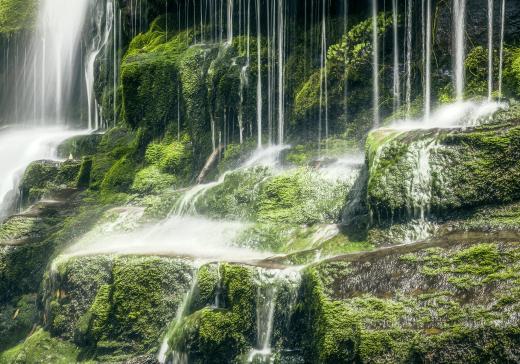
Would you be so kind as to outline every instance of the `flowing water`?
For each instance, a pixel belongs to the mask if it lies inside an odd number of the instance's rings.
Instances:
[[[406,46],[406,113],[408,118],[410,116],[411,106],[412,82],[412,29],[413,21],[412,14],[413,4],[413,0],[408,0],[407,4],[406,15],[406,40],[405,38]]]
[[[488,101],[492,101],[493,85],[493,52],[494,48],[493,39],[493,14],[494,0],[488,0]]]
[[[400,73],[399,50],[399,45],[398,38],[399,40],[398,25],[398,5],[397,0],[392,0],[392,10],[393,32],[393,87],[394,109],[394,113],[400,106],[401,97],[400,82]]]
[[[505,21],[505,5],[506,1],[502,0],[501,5],[501,16],[500,35],[499,58],[499,80],[498,93],[500,100],[502,97],[502,92],[503,72],[503,63],[504,55],[503,57],[504,49],[504,43]]]
[[[465,39],[466,5],[466,0],[453,0],[454,44],[454,79],[456,100],[461,101],[464,97],[464,86],[465,72],[464,68],[465,52]]]
[[[431,13],[431,0],[426,0],[426,16],[425,49],[425,67],[424,102],[424,113],[426,122],[429,119],[431,111],[431,54],[432,40],[431,29],[432,25],[431,22],[432,18]]]
[[[377,0],[372,0],[372,34],[373,72],[373,125],[376,129],[380,123],[379,98],[379,52],[378,29],[378,9]]]
[[[287,288],[289,289],[290,298],[289,307],[283,307],[284,310],[291,311],[291,305],[296,301],[296,291],[299,285],[300,277],[299,271],[294,269],[280,270],[268,270],[259,268],[257,271],[257,297],[256,312],[257,342],[256,347],[250,351],[247,360],[250,363],[273,363],[273,333],[275,324],[275,315],[278,301],[282,289]]]
[[[59,123],[64,123],[67,118],[73,97],[78,85],[77,78],[79,68],[81,64],[80,54],[82,35],[89,7],[89,0],[78,0],[73,2],[66,0],[45,0],[40,2],[39,14],[35,31],[27,55],[27,60],[24,66],[27,76],[22,82],[15,85],[13,91],[18,99],[26,100],[26,107],[18,113],[18,121],[25,121],[38,120],[40,124]]]
[[[95,97],[94,90],[95,75],[94,74],[95,63],[98,56],[108,43],[113,24],[114,14],[112,1],[108,0],[104,9],[101,3],[96,4],[94,11],[95,34],[92,38],[90,47],[86,59],[85,79],[86,83],[88,115],[88,128],[95,131],[101,127],[100,118],[101,120],[99,106]]]
[[[2,172],[2,179],[0,182],[0,220],[5,217],[11,210],[16,201],[18,194],[18,186],[23,173],[28,165],[35,160],[46,159],[57,159],[57,146],[65,140],[79,133],[78,131],[72,131],[62,127],[35,128],[8,127],[0,130],[0,169]]]
[[[462,101],[455,103],[446,105],[439,108],[432,113],[430,117],[417,120],[399,120],[395,121],[385,128],[404,131],[409,130],[424,129],[447,128],[461,128],[478,125],[488,122],[497,111],[507,108],[507,104],[495,102],[484,102],[480,103],[472,101]]]

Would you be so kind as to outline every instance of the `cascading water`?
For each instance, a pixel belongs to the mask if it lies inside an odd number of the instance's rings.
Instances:
[[[3,102],[13,96],[17,100],[24,100],[26,107],[17,109],[14,113],[7,112],[8,117],[7,122],[14,125],[25,124],[26,128],[10,127],[0,131],[0,148],[4,157],[0,161],[0,170],[5,174],[0,188],[0,216],[9,213],[17,194],[17,187],[21,176],[25,169],[32,161],[40,159],[53,159],[57,157],[56,152],[58,145],[68,138],[85,132],[67,130],[68,125],[80,126],[78,111],[82,105],[81,90],[84,86],[82,76],[82,37],[87,27],[87,15],[91,9],[99,9],[88,0],[80,0],[73,2],[65,0],[42,0],[39,5],[37,21],[24,55],[24,61],[14,72],[25,75],[11,86],[10,92],[2,95]],[[102,41],[102,28],[100,19],[104,17],[105,9],[95,13],[96,23],[92,38],[92,51],[86,59],[87,69],[85,74],[89,90],[93,88],[93,66],[99,45]],[[94,109],[92,93],[87,93],[89,111]],[[92,126],[92,118],[90,114],[88,126]]]
[[[328,124],[328,85],[327,54],[327,48],[326,25],[326,19],[325,2],[322,2],[322,15],[321,38],[320,74],[320,83],[319,106],[318,131],[318,147],[321,151],[322,130],[323,126],[323,118],[325,121],[325,141],[327,144],[329,135]]]
[[[392,10],[393,32],[393,87],[394,109],[394,113],[400,106],[401,99],[400,80],[400,73],[399,50],[399,44],[398,40],[399,36],[398,31],[398,7],[397,0],[392,0]]]
[[[107,44],[111,33],[114,16],[113,5],[111,0],[108,0],[104,9],[101,3],[95,5],[94,14],[95,14],[94,19],[96,32],[91,41],[90,49],[86,58],[86,64],[85,75],[87,96],[88,118],[88,128],[96,130],[100,128],[100,122],[99,107],[94,94],[94,70],[96,59],[100,53]]]
[[[432,45],[431,26],[431,0],[426,0],[426,23],[425,42],[426,40],[425,49],[425,74],[424,97],[424,109],[425,119],[428,120],[430,116],[431,110],[431,49]]]
[[[289,307],[283,307],[290,312],[291,308],[290,305],[294,302],[296,294],[296,290],[299,285],[300,277],[298,270],[275,270],[257,269],[257,282],[258,286],[257,293],[256,318],[257,332],[257,345],[248,355],[247,362],[262,363],[273,363],[273,350],[272,346],[273,334],[275,323],[275,316],[277,304],[280,295],[280,291],[284,285],[289,287],[291,297],[293,302],[289,302]]]
[[[453,12],[454,34],[454,79],[456,100],[459,101],[463,99],[464,95],[464,75],[465,45],[466,0],[453,0]]]
[[[494,0],[488,0],[488,101],[491,101],[492,97],[493,87],[493,14]]]
[[[78,132],[67,130],[63,127],[41,128],[16,128],[8,127],[0,131],[0,169],[2,172],[2,179],[0,183],[0,221],[12,211],[17,198],[17,187],[24,171],[29,164],[33,161],[43,159],[57,159],[56,149],[58,145],[65,140],[70,137],[78,134]]]
[[[77,72],[81,63],[81,39],[90,2],[86,0],[80,0],[72,2],[67,0],[45,0],[40,3],[39,14],[37,24],[31,44],[27,64],[29,74],[26,81],[18,85],[15,91],[19,98],[25,100],[27,106],[19,115],[17,122],[24,121],[38,120],[40,124],[45,125],[64,123],[68,119],[74,96],[77,92],[78,83],[77,76],[82,73]]]
[[[257,144],[258,148],[262,148],[262,105],[263,101],[262,94],[262,79],[261,48],[261,23],[260,4],[260,0],[256,0],[256,16],[257,38],[257,91],[256,95],[257,119]]]
[[[373,73],[373,115],[373,126],[377,128],[380,123],[379,98],[379,52],[378,29],[378,22],[377,15],[378,11],[377,6],[377,0],[372,0],[372,33]]]
[[[501,5],[501,19],[500,38],[499,61],[499,85],[498,92],[499,98],[502,98],[502,94],[503,64],[504,43],[505,21],[505,5],[506,1],[502,0]]]
[[[409,117],[411,109],[412,78],[412,14],[413,0],[408,0],[406,12],[407,12],[406,19],[406,56],[406,104],[407,116]]]

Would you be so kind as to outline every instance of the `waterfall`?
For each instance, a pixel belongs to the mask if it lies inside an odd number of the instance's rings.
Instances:
[[[465,46],[465,27],[466,5],[466,0],[454,0],[453,4],[454,40],[454,55],[455,53],[454,68],[455,94],[457,101],[461,101],[464,96],[464,76]]]
[[[247,360],[250,363],[273,363],[273,350],[272,346],[274,326],[280,323],[275,323],[275,316],[277,305],[277,301],[281,298],[282,294],[289,294],[289,307],[283,307],[290,314],[297,297],[297,292],[300,282],[300,273],[296,270],[270,270],[258,268],[256,280],[257,286],[256,320],[257,332],[257,340],[256,347],[250,351]],[[285,288],[286,292],[283,292]]]
[[[493,0],[488,0],[488,101],[492,101],[493,83],[493,8],[494,4]]]
[[[412,75],[412,14],[413,0],[408,0],[407,4],[406,37],[406,96],[407,118],[410,114],[411,104],[412,81],[411,83]]]
[[[260,0],[256,0],[256,4],[257,40],[257,92],[256,96],[257,116],[257,142],[258,148],[262,147],[262,89],[262,74],[261,72],[262,68],[261,61],[261,21]]]
[[[425,35],[426,41],[425,50],[426,54],[425,59],[425,79],[424,102],[424,107],[425,119],[428,120],[430,116],[431,110],[431,50],[432,44],[431,25],[431,0],[426,0],[426,30]]]
[[[183,321],[187,314],[193,300],[194,294],[198,285],[198,269],[194,272],[192,282],[182,301],[177,308],[175,319],[172,326],[168,330],[163,339],[157,358],[158,362],[162,364],[167,362],[167,361],[171,355],[174,363],[187,363],[187,359],[183,353],[178,353],[171,350],[169,341],[176,332],[181,329]]]
[[[227,40],[228,44],[232,44],[233,38],[233,1],[235,0],[227,0]]]
[[[373,62],[373,109],[374,116],[373,125],[376,129],[379,125],[379,121],[380,116],[379,107],[379,54],[378,33],[377,4],[377,0],[372,0],[372,28]]]
[[[49,124],[64,123],[68,117],[68,112],[71,108],[71,102],[78,92],[76,76],[80,62],[80,50],[81,40],[89,4],[89,0],[78,0],[73,2],[66,0],[42,0],[39,5],[38,17],[23,69],[18,71],[20,73],[25,72],[26,76],[20,82],[13,85],[10,92],[16,94],[15,99],[24,100],[26,107],[18,112],[16,122],[34,120],[38,119],[41,124]]]
[[[348,81],[349,67],[345,66],[344,78],[345,79],[344,84],[344,115],[346,120],[348,120]],[[344,20],[343,35],[345,37],[347,36],[348,28],[348,0],[344,0],[344,12],[343,16]],[[348,61],[348,51],[346,46],[345,48],[344,55],[344,59],[345,65],[347,65]]]
[[[285,9],[284,0],[278,0],[278,27],[277,31],[278,39],[278,144],[283,146],[284,140],[284,130],[285,108],[285,68],[284,70],[285,62]]]
[[[505,20],[505,0],[502,0],[501,7],[501,21],[500,40],[499,61],[499,87],[498,92],[500,100],[502,97],[502,89],[503,67],[503,58],[504,42]]]
[[[397,0],[392,0],[392,9],[393,31],[393,86],[394,108],[394,113],[400,106],[400,100],[401,96],[400,85],[400,68],[399,57],[398,34],[398,9]]]
[[[113,11],[112,1],[108,0],[104,12],[101,4],[96,4],[94,11],[94,20],[95,34],[92,38],[90,48],[87,54],[86,59],[85,79],[86,83],[86,90],[88,113],[88,128],[96,130],[100,128],[99,121],[97,100],[95,100],[94,89],[94,68],[97,57],[102,50],[106,45],[108,41],[112,27],[112,20],[114,16]]]
[[[326,26],[326,21],[325,0],[322,4],[321,49],[320,60],[320,83],[318,129],[318,149],[321,150],[322,131],[323,113],[325,116],[325,141],[327,144],[329,131],[328,130],[328,85],[327,62],[327,49]]]

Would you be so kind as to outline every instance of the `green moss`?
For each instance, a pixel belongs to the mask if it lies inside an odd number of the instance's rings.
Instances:
[[[132,185],[136,171],[134,162],[128,157],[123,157],[112,166],[108,171],[105,176],[101,185],[101,189],[105,191],[116,192],[125,192],[129,191]]]
[[[170,337],[171,347],[179,353],[186,355],[191,362],[207,362],[224,363],[238,360],[254,345],[255,335],[257,286],[254,281],[253,269],[239,265],[223,264],[217,267],[207,266],[200,268],[196,294],[187,316],[180,323],[176,323]],[[222,290],[221,303],[226,308],[214,309],[206,307],[213,303],[217,289]],[[215,268],[219,271],[221,275],[216,275]]]
[[[57,154],[61,158],[68,158],[71,156],[75,159],[79,159],[96,154],[98,146],[102,138],[102,134],[90,134],[88,135],[82,135],[71,138],[67,140],[58,146]]]
[[[34,363],[45,363],[68,364],[78,361],[79,349],[69,342],[63,341],[57,338],[53,338],[50,334],[42,329],[39,329],[22,343],[15,347],[1,354],[0,358],[0,362],[5,363],[26,363],[30,364]]]
[[[176,181],[175,176],[163,173],[155,166],[151,166],[143,169],[137,173],[131,187],[132,191],[142,194],[153,194],[158,193],[166,189],[175,187]]]
[[[0,4],[0,33],[12,33],[32,28],[34,24],[38,7],[38,2],[34,0],[27,1],[23,0],[3,0]]]
[[[38,318],[38,314],[36,306],[37,299],[36,294],[28,294],[7,304],[3,304],[0,310],[0,352],[15,345],[29,335]]]

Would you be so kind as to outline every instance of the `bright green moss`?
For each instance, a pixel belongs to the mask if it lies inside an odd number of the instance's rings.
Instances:
[[[27,29],[31,29],[34,24],[38,7],[38,1],[34,0],[3,0],[0,4],[0,33],[12,33]]]
[[[45,363],[68,364],[79,361],[78,356],[80,352],[78,348],[69,342],[54,338],[47,332],[42,329],[39,329],[22,343],[15,347],[0,354],[0,362],[5,363]]]
[[[165,190],[169,188],[174,188],[177,180],[175,176],[163,173],[155,166],[150,166],[143,169],[137,173],[131,187],[131,190],[137,193],[142,194],[155,194]]]

